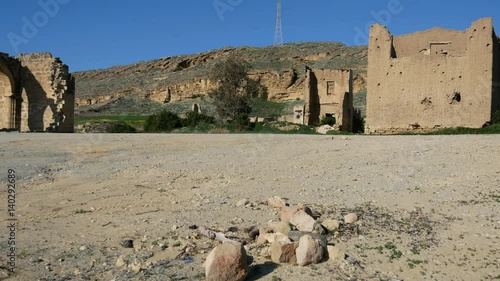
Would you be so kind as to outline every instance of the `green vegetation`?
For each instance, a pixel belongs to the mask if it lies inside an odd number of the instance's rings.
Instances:
[[[500,110],[499,110],[495,111],[495,112],[492,117],[492,123],[495,124],[500,124]]]
[[[148,118],[148,116],[128,115],[113,115],[109,116],[105,116],[83,117],[75,117],[75,124],[77,125],[87,123],[111,122],[124,122],[129,125],[142,125]]]
[[[402,252],[398,250],[396,246],[391,242],[389,242],[384,245],[384,248],[389,250],[389,260],[391,261],[395,259],[400,259],[402,255]]]
[[[423,261],[414,259],[408,259],[407,262],[408,266],[412,269],[416,267],[418,265],[422,263],[423,263]]]
[[[367,91],[366,89],[354,95],[353,96],[353,103],[355,110],[359,110],[361,117],[366,117],[366,111],[367,95]]]
[[[138,131],[133,127],[124,122],[117,122],[119,123],[114,123],[114,124],[107,128],[107,132],[110,133],[135,133]]]
[[[182,127],[181,118],[180,120],[179,116],[171,112],[165,110],[157,114],[151,115],[146,121],[144,125],[144,130],[147,132],[170,132],[175,129]]]
[[[236,120],[236,117],[240,119],[247,114],[251,113],[250,98],[255,97],[267,97],[267,90],[264,86],[248,77],[248,72],[251,68],[249,63],[236,57],[232,56],[225,61],[219,62],[213,67],[211,74],[211,79],[219,84],[218,88],[210,92],[209,96],[213,98],[217,113],[221,121]]]
[[[333,116],[324,116],[321,120],[320,124],[322,125],[326,125],[333,126],[336,124],[336,118]]]
[[[190,112],[186,114],[186,118],[181,120],[182,127],[195,127],[200,125],[204,125],[215,124],[215,118],[213,117],[198,113],[199,112],[190,111],[192,112]]]
[[[435,132],[429,133],[427,134],[430,135],[455,135],[476,134],[500,134],[500,124],[492,124],[492,125],[477,129],[460,127],[456,128],[443,129]]]
[[[286,104],[277,102],[269,101],[265,99],[261,98],[254,98],[249,100],[249,104],[252,110],[251,112],[253,116],[265,117],[274,118],[278,117],[284,114],[286,106]],[[292,109],[288,111],[292,114]]]

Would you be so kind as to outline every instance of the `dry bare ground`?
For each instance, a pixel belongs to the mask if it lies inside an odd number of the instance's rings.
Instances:
[[[10,168],[16,173],[16,273],[7,279],[16,280],[201,280],[205,277],[202,264],[207,254],[217,243],[199,235],[190,226],[205,226],[219,231],[233,230],[227,235],[246,240],[253,260],[248,280],[380,280],[495,280],[500,278],[499,213],[500,187],[500,136],[427,136],[349,137],[266,135],[135,135],[31,134],[1,133],[0,138],[1,212],[1,260],[0,279],[6,278],[8,245],[7,174]],[[273,264],[259,255],[262,247],[252,243],[243,229],[280,219],[279,213],[261,202],[274,195],[286,198],[290,204],[304,203],[322,214],[319,221],[329,218],[339,219],[349,212],[356,211],[362,220],[354,226],[342,225],[340,231],[328,235],[328,241],[347,252],[348,258],[342,261],[330,261],[307,267]],[[236,207],[235,203],[244,197],[255,203],[253,207]],[[124,239],[133,239],[135,248],[126,248],[121,245]]]

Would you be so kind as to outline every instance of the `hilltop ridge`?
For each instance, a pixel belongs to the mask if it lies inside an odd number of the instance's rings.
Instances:
[[[116,66],[106,69],[83,71],[74,73],[76,80],[76,103],[80,111],[97,104],[104,105],[120,99],[132,99],[160,103],[180,101],[205,95],[214,86],[209,79],[210,70],[215,64],[231,55],[247,60],[252,66],[251,77],[260,81],[268,88],[270,100],[281,102],[298,99],[303,99],[304,91],[305,65],[313,68],[336,69],[344,69],[349,68],[355,70],[354,93],[365,91],[366,86],[367,46],[361,46],[349,47],[342,43],[330,42],[320,42],[316,43],[292,43],[277,47],[227,47],[197,54],[166,57],[149,61],[138,62],[133,64]]]

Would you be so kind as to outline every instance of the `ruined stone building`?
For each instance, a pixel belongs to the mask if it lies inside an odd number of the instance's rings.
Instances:
[[[353,75],[351,70],[338,70],[312,69],[306,68],[305,95],[305,101],[304,124],[313,125],[317,123],[324,117],[335,117],[336,121],[335,128],[342,131],[352,131],[353,115],[353,96],[352,92],[353,84]]]
[[[4,53],[0,53],[0,130],[15,130],[23,132],[74,132],[74,80],[68,71],[68,66],[64,65],[60,60],[47,53],[24,54],[16,58],[11,57]]]
[[[369,47],[367,115],[365,132],[370,134],[430,131],[442,128],[464,127],[479,128],[491,121],[492,115],[496,110],[500,110],[500,92],[498,87],[500,80],[500,52],[499,43],[490,17],[474,22],[470,28],[464,31],[448,30],[437,28],[408,35],[392,36],[384,26],[378,24],[371,26]]]

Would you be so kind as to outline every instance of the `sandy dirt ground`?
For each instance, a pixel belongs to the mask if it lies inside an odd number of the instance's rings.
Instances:
[[[218,243],[199,235],[193,226],[209,227],[246,242],[251,259],[249,280],[500,280],[500,136],[362,136],[350,137],[267,135],[136,135],[34,134],[0,133],[0,230],[0,280],[204,280],[204,270],[202,264],[208,253]],[[292,204],[304,203],[323,215],[317,221],[340,218],[354,210],[361,219],[356,225],[342,226],[340,232],[328,234],[328,241],[346,252],[349,258],[305,267],[274,264],[260,254],[266,246],[251,242],[244,230],[279,219],[279,212],[262,203],[272,196],[280,196]],[[15,274],[9,275],[9,232],[8,180],[9,168],[15,172]],[[254,205],[236,208],[235,203],[247,197]],[[126,248],[121,245],[124,239],[134,240],[134,248]]]

